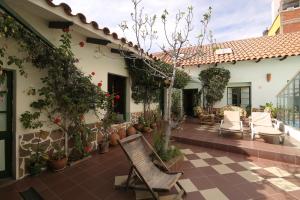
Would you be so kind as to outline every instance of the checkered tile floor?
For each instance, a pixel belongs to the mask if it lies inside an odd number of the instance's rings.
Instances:
[[[272,192],[276,190],[276,194],[292,192],[300,192],[300,174],[290,172],[277,166],[260,165],[253,162],[241,159],[233,159],[228,156],[215,156],[207,152],[195,152],[191,149],[181,149],[181,151],[184,155],[184,166],[188,166],[185,171],[185,178],[180,180],[180,183],[188,195],[194,196],[198,195],[198,199],[214,200],[239,199],[248,199],[253,198],[250,193],[244,192],[242,188],[238,191],[242,191],[240,197],[234,196],[232,193],[235,189],[228,190],[228,188],[233,187],[245,186],[249,190],[252,186],[256,187],[261,186],[262,188],[267,187],[272,188]],[[204,177],[208,179],[211,184],[206,185],[196,176]],[[198,184],[200,180],[201,184]],[[191,199],[197,199],[196,197]]]

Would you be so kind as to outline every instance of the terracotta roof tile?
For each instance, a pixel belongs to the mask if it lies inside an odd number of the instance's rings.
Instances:
[[[275,58],[287,56],[295,56],[300,55],[300,32],[293,32],[295,33],[281,34],[274,36],[266,36],[241,40],[231,41],[226,42],[212,45],[206,45],[202,46],[203,54],[196,56],[192,59],[183,61],[181,65],[191,65],[212,64],[228,62],[240,61],[249,60],[255,60],[271,58]],[[233,53],[219,55],[215,54],[214,51],[215,47],[222,48],[231,48]],[[167,62],[171,62],[171,58],[164,53],[157,53],[153,55]],[[189,54],[195,52],[197,47],[196,46],[183,49],[182,52]]]
[[[55,4],[54,5],[53,0],[45,0],[47,4],[51,7],[56,8],[62,8],[64,11],[66,15],[73,17],[78,17],[83,24],[92,25],[93,28],[97,30],[101,31],[106,35],[107,35],[111,36],[112,40],[119,40],[123,43],[128,45],[128,47],[132,47],[136,50],[143,50],[138,47],[138,46],[133,44],[133,42],[125,40],[127,39],[125,38],[119,38],[117,34],[118,33],[110,33],[110,32],[109,28],[105,27],[101,28],[100,27],[97,22],[93,21],[89,22],[87,22],[85,15],[81,13],[73,14],[72,15],[72,10],[70,6],[69,5],[65,3]],[[150,57],[156,59],[152,54],[149,54]]]

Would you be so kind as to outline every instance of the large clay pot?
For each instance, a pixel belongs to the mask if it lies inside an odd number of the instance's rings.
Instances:
[[[121,128],[118,130],[118,134],[120,138],[121,139],[122,139],[126,137],[126,132],[125,128]]]
[[[118,142],[116,141],[120,140],[120,136],[115,132],[111,134],[110,139],[110,143],[113,147],[114,146],[118,145]]]
[[[153,122],[155,123],[151,123],[150,127],[153,129],[157,129],[157,123]]]
[[[149,127],[144,127],[143,129],[143,133],[144,133],[148,134],[152,132],[152,129]]]
[[[136,134],[137,131],[136,131],[135,127],[131,126],[128,127],[126,133],[127,131],[127,136],[128,136]]]
[[[135,124],[134,127],[139,131],[143,131],[144,126],[141,124]]]
[[[65,168],[67,164],[67,157],[63,158],[59,160],[52,160],[48,161],[50,162],[50,167],[51,167],[53,171],[59,171],[65,169]]]

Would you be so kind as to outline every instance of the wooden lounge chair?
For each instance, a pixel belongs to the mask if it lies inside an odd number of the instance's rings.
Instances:
[[[126,182],[126,188],[130,188],[142,190],[149,190],[154,200],[160,199],[156,192],[161,192],[170,191],[172,187],[180,188],[177,195],[174,199],[181,199],[184,193],[185,193],[182,188],[179,184],[178,181],[183,172],[170,172],[166,166],[151,146],[144,137],[140,134],[136,134],[128,137],[124,139],[118,141],[122,149],[126,155],[131,164],[131,168]]]
[[[221,122],[219,130],[219,135],[223,135],[222,134],[223,131],[234,132],[241,132],[243,139],[243,125],[241,120],[240,119],[240,115],[239,111],[224,111],[224,118]]]
[[[279,137],[279,141],[281,145],[282,144],[284,143],[285,133],[280,131],[280,130],[274,127],[276,126],[272,123],[271,114],[267,112],[252,112],[251,117],[250,128],[251,126],[251,136],[252,140],[254,140],[256,135],[268,136],[275,137]]]

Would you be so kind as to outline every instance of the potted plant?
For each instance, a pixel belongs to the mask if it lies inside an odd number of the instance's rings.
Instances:
[[[141,115],[138,119],[138,123],[133,126],[139,131],[143,131],[145,121],[143,117]]]
[[[149,122],[145,122],[144,124],[143,133],[149,134],[150,132],[151,134],[152,128],[151,130]]]
[[[133,135],[136,134],[137,131],[136,131],[135,127],[131,125],[131,126],[128,127],[126,131],[127,136]]]
[[[98,143],[99,153],[104,153],[108,152],[109,144],[112,137],[111,138],[112,131],[111,127],[112,125],[116,120],[116,113],[113,112],[113,104],[110,102],[112,102],[114,98],[110,96],[108,96],[108,98],[111,97],[112,99],[107,101],[105,117],[101,120],[101,129],[100,127],[101,132],[103,135],[103,140]],[[115,136],[115,134],[113,137],[114,140]],[[118,135],[117,133],[116,135]]]
[[[38,175],[45,169],[46,165],[47,158],[45,154],[41,151],[40,147],[40,143],[38,142],[36,150],[30,157],[29,169],[29,173],[31,176],[35,176]]]
[[[118,134],[120,138],[121,139],[122,139],[126,137],[126,132],[125,128],[121,128],[118,130]]]
[[[57,145],[52,149],[50,150],[49,155],[49,165],[53,171],[58,172],[56,171],[60,171],[64,169],[65,169],[68,160],[66,155],[64,151],[61,146],[62,145]]]
[[[102,131],[101,133],[103,137],[102,136],[102,140],[98,141],[98,147],[99,153],[103,154],[104,153],[108,152],[109,150],[109,140],[110,132],[108,131]]]

